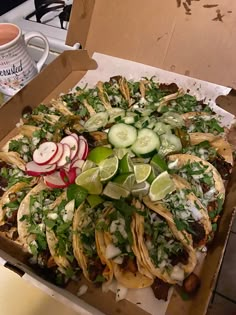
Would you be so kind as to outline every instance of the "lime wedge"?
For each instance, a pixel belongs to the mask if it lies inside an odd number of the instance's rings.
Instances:
[[[104,200],[98,195],[89,195],[88,197],[87,195],[87,200],[91,208],[93,208],[100,204],[104,202]]]
[[[89,169],[96,167],[96,164],[93,162],[89,160],[86,160],[83,165],[82,168],[82,172],[83,172]]]
[[[151,171],[149,177],[147,178],[147,182],[150,184],[153,182],[157,175],[158,174],[160,173],[158,172],[159,173],[155,172],[155,170],[153,166],[151,166]]]
[[[156,201],[161,200],[166,197],[169,193],[173,192],[176,188],[174,183],[167,171],[165,171],[158,175],[152,183],[150,187],[149,194],[149,196],[152,201]]]
[[[134,166],[134,170],[135,178],[137,183],[141,183],[145,181],[149,176],[151,172],[152,169],[150,165],[148,164],[135,164]]]
[[[131,190],[132,195],[138,197],[142,197],[148,194],[149,192],[150,184],[146,181],[143,182],[135,185],[134,184],[132,191]]]
[[[113,179],[113,183],[114,182],[129,190],[130,191],[133,187],[135,183],[135,175],[132,173],[125,173],[127,174],[122,174],[117,176]]]
[[[97,164],[98,164],[113,154],[113,150],[110,148],[102,146],[94,148],[90,151],[87,157],[87,160],[89,160]]]
[[[133,171],[133,163],[129,154],[130,153],[126,153],[122,159],[120,160],[119,167],[119,171],[121,174],[126,173],[134,172]]]
[[[129,157],[133,157],[135,156],[133,152],[130,149],[126,148],[114,148],[113,150],[114,154],[119,158],[120,161],[127,153],[131,156]]]
[[[129,196],[130,192],[125,188],[116,183],[112,182],[108,182],[103,191],[103,195],[104,195],[113,199],[120,199],[121,197],[125,198]]]
[[[119,160],[117,156],[113,156],[113,157],[108,158],[99,163],[100,174],[100,178],[102,182],[110,179],[117,173],[119,164]]]
[[[155,171],[158,171],[160,173],[166,171],[167,171],[168,167],[166,161],[161,157],[157,154],[155,154],[152,158],[150,162],[150,164],[154,167]]]
[[[83,172],[79,175],[77,177],[75,181],[76,184],[83,187],[87,190],[89,194],[93,194],[97,195],[101,193],[103,188],[103,186],[100,180],[100,174],[99,176],[100,171],[98,167],[94,167],[96,168],[91,168]]]

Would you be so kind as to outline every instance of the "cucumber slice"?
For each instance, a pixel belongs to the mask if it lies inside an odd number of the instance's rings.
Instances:
[[[125,115],[125,110],[124,110],[120,108],[113,108],[108,111],[109,117],[109,123],[114,123],[114,122],[119,120],[123,118]]]
[[[119,123],[114,125],[113,125],[110,129],[108,133],[108,141],[116,148],[125,148],[131,146],[136,140],[137,136],[137,132],[136,128],[130,125],[127,125],[123,123]]]
[[[160,146],[160,141],[158,135],[153,131],[149,129],[145,128],[141,130],[138,133],[137,139],[131,148],[134,153],[139,156],[142,156],[147,157],[153,154]]]
[[[182,149],[182,145],[181,141],[178,137],[173,134],[164,134],[160,136],[161,141],[161,145],[159,149],[158,154],[161,156],[166,156],[167,154],[180,152]]]
[[[94,115],[85,122],[84,127],[86,130],[90,132],[99,130],[101,128],[106,126],[108,122],[108,113],[106,112],[99,112]]]

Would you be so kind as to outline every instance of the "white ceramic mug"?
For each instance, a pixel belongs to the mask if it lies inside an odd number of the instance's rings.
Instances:
[[[14,95],[18,91],[24,86],[40,71],[46,60],[48,56],[49,52],[49,45],[47,40],[45,36],[39,32],[30,32],[23,35],[21,29],[17,25],[9,23],[0,23],[0,92],[10,96]],[[36,63],[29,54],[27,50],[27,43],[34,37],[39,37],[44,41],[45,47],[44,51],[40,60]]]

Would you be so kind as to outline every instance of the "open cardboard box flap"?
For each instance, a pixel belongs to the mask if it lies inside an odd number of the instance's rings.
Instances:
[[[116,0],[76,0],[74,2],[66,44],[71,45],[78,42],[91,53],[98,52],[114,56],[139,62],[186,75],[230,87],[236,88],[234,65],[236,52],[236,46],[234,35],[236,31],[235,17],[236,13],[236,2],[232,0],[220,0],[216,1],[208,0],[199,1],[190,0],[185,2],[180,0],[173,1],[139,0],[128,0],[124,1]]]

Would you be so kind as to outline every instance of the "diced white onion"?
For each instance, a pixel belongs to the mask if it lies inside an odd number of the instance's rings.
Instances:
[[[178,165],[178,159],[176,159],[176,160],[169,163],[168,166],[169,169],[173,169],[177,167]]]
[[[174,265],[172,272],[171,271],[170,277],[174,280],[179,281],[183,281],[184,279],[184,270],[182,269],[177,265],[175,267]]]
[[[81,296],[85,294],[87,291],[88,290],[88,286],[84,284],[82,285],[81,285],[77,293],[77,296]]]
[[[117,256],[117,257],[113,259],[113,262],[117,264],[122,264],[124,259],[124,257],[122,256]]]
[[[115,257],[120,255],[121,254],[121,250],[118,247],[114,246],[112,243],[110,244],[106,247],[106,250],[105,255],[107,259],[111,259]]]
[[[187,205],[190,208],[188,208],[191,212],[194,219],[195,220],[197,221],[201,219],[202,218],[202,214],[195,206],[190,200],[189,202],[188,200]]]
[[[55,220],[58,218],[58,214],[56,213],[48,213],[47,217],[50,219]]]

